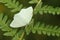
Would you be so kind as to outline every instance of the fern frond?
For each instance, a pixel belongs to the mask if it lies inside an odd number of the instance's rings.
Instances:
[[[39,9],[39,13],[41,14],[46,13],[47,15],[47,13],[55,15],[57,14],[58,16],[60,13],[60,8],[59,7],[53,8],[52,6],[48,6],[46,5],[44,6]]]
[[[16,30],[8,31],[2,35],[6,36],[14,36],[16,34],[17,30],[18,29],[14,29]]]
[[[4,13],[0,13],[0,29],[3,31],[5,31],[4,35],[7,36],[14,36],[17,31],[17,29],[14,29],[10,28],[10,26],[9,25],[11,21],[7,19],[9,18],[5,15],[2,14]]]
[[[31,21],[31,24],[29,26],[25,27],[26,34],[29,35],[29,33],[32,33],[30,32],[35,33],[42,34],[50,36],[52,35],[53,36],[60,36],[60,28],[57,26],[50,25],[46,25],[43,23],[37,22],[39,23],[34,24],[34,21]]]
[[[21,7],[22,9],[22,4],[19,5],[19,4],[18,0],[16,3],[16,0],[0,0],[1,3],[6,3],[3,5],[7,6],[7,7],[12,9],[11,12],[15,12],[20,11]]]
[[[7,23],[10,23],[9,19],[8,21],[7,18],[8,20],[7,16],[4,16],[3,13],[0,13],[0,29],[3,31],[11,31],[13,29],[9,28],[9,27]]]
[[[46,13],[55,15],[57,14],[58,16],[60,13],[60,7],[55,7],[55,8],[52,6],[47,5],[43,5],[43,4],[42,0],[39,0],[34,9],[34,14],[37,14],[39,12],[41,14],[48,14]]]
[[[13,38],[12,40],[23,40],[24,35],[24,31],[22,30],[20,30]]]
[[[42,24],[40,24],[39,22],[37,23],[36,24],[32,30],[32,33],[36,33],[37,31],[38,34],[42,34],[50,36],[50,35],[55,36],[60,36],[60,28],[57,27],[59,26],[53,26]]]

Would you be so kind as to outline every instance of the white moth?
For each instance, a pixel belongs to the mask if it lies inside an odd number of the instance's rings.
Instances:
[[[11,22],[10,27],[15,28],[23,27],[24,26],[28,24],[29,24],[30,20],[31,21],[33,14],[33,8],[31,7],[29,7],[25,9],[20,9],[22,10],[18,13],[14,15],[14,20]]]

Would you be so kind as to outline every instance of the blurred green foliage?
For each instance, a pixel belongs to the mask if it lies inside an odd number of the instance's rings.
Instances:
[[[25,39],[25,40],[60,40],[60,0],[0,0],[0,20],[1,22],[0,22],[0,28],[1,30],[0,30],[0,40],[24,40]],[[20,11],[22,8],[24,8],[31,6],[34,8],[34,15],[33,15],[33,18],[29,25],[26,26],[26,27],[23,27],[23,28],[13,29],[13,28],[9,28],[9,25],[8,22],[7,22],[7,24],[5,23],[4,22],[8,21],[9,18],[9,21],[13,19],[13,15]],[[1,17],[1,13],[3,14],[3,17]],[[42,29],[38,30],[39,28],[42,28]],[[7,16],[8,18],[6,19],[6,17],[5,16]],[[7,27],[5,25],[7,25]],[[10,31],[9,29],[11,29]],[[44,29],[46,29],[45,31]],[[48,30],[48,33],[47,30]],[[1,19],[1,18],[3,18]],[[7,20],[5,21],[5,20]],[[35,23],[33,24],[33,23]],[[33,26],[35,26],[33,27]],[[53,30],[53,29],[55,29]],[[41,32],[39,33],[39,32]],[[3,34],[5,34],[3,35]],[[5,19],[4,18],[5,18]],[[3,20],[4,19],[4,20]],[[3,22],[3,23],[2,22]],[[1,26],[2,25],[2,26]],[[51,27],[52,26],[52,27]],[[9,28],[9,29],[8,28]],[[9,31],[8,30],[9,30]],[[13,31],[12,31],[13,30]],[[58,35],[58,36],[57,36]]]

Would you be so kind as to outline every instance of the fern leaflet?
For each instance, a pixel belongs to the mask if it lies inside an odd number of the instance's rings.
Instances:
[[[16,0],[0,0],[1,3],[5,3],[5,7],[6,5],[7,7],[12,9],[11,12],[15,12],[19,11],[22,7],[22,4],[19,5],[19,4],[18,0],[16,3]]]

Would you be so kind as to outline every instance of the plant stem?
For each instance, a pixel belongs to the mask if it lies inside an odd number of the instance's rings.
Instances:
[[[39,1],[35,7],[34,10],[35,10],[37,6],[41,3],[42,0],[39,0]]]
[[[19,40],[23,40],[24,34],[26,33],[23,32],[20,38],[19,39]]]

